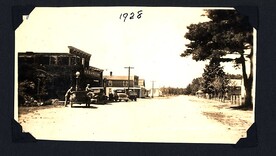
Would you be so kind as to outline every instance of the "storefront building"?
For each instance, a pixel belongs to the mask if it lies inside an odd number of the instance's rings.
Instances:
[[[22,82],[26,80],[34,82],[36,87],[43,87],[48,96],[52,98],[57,97],[61,98],[65,94],[66,90],[71,87],[76,88],[77,85],[79,90],[84,90],[85,86],[89,83],[93,87],[98,87],[103,85],[103,70],[89,65],[91,54],[85,52],[81,50],[71,46],[69,46],[69,53],[48,53],[22,52],[18,53],[18,83]],[[39,90],[42,90],[42,88],[37,88],[36,94],[39,94]]]

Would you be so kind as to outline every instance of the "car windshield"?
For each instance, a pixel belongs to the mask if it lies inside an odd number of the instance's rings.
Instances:
[[[132,95],[136,95],[136,92],[130,91],[129,94]]]
[[[125,93],[125,91],[123,90],[116,90],[117,93]]]
[[[93,93],[100,93],[100,89],[93,89]]]

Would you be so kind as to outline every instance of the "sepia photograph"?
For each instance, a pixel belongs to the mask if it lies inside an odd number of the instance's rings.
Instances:
[[[31,13],[22,16],[23,21],[15,31],[14,118],[22,127],[23,132],[29,133],[37,140],[120,142],[175,143],[191,143],[236,144],[241,138],[247,138],[247,131],[255,121],[257,31],[250,22],[250,17],[231,7],[124,7],[35,7]]]

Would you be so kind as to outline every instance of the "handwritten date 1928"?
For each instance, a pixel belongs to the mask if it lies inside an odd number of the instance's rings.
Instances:
[[[121,13],[119,18],[121,21],[121,18],[124,22],[128,19],[131,20],[137,18],[135,19],[140,19],[142,16],[142,10],[138,10],[140,11],[137,11],[137,13],[131,12],[130,14],[128,13]]]

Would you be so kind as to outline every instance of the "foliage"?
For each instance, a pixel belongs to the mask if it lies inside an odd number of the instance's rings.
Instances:
[[[228,85],[230,81],[228,81],[230,80],[225,77],[227,76],[217,76],[213,82],[214,90],[215,88],[215,93],[217,96],[222,95],[224,95],[227,91]]]
[[[54,76],[48,72],[47,71],[44,66],[31,64],[20,64],[19,62],[18,79],[18,84],[19,84],[18,88],[19,100],[19,104],[22,104],[22,101],[27,98],[28,99],[32,99],[41,100],[45,98],[48,98],[49,91],[48,89],[51,84],[52,84],[53,78]]]
[[[185,38],[189,39],[191,41],[188,45],[186,43],[187,49],[180,55],[184,57],[192,54],[194,60],[199,61],[209,59],[217,59],[221,61],[232,61],[232,59],[226,58],[221,57],[230,54],[243,54],[244,50],[248,48],[248,44],[252,45],[253,39],[252,32],[253,30],[248,21],[248,18],[240,15],[237,11],[233,10],[206,10],[208,16],[211,20],[207,22],[204,22],[196,24],[192,24],[187,27],[189,31],[185,34]]]
[[[161,90],[163,95],[180,95],[184,94],[184,88],[179,88],[167,87],[163,87],[159,89]]]
[[[185,95],[189,95],[192,94],[192,88],[191,84],[187,84],[189,85],[184,89],[184,93]]]
[[[208,65],[205,66],[204,73],[202,74],[203,80],[203,88],[204,92],[213,95],[224,94],[228,84],[228,80],[224,71],[223,72],[223,67],[221,67],[219,62],[213,61],[211,60]]]
[[[26,80],[22,82],[19,82],[18,87],[18,101],[19,99],[18,103],[21,105],[25,103],[25,101],[29,100],[27,99],[32,99],[34,98],[30,95],[33,95],[35,91],[35,83],[31,81]]]
[[[252,106],[252,83],[253,79],[252,70],[253,67],[252,62],[253,52],[252,48],[253,42],[253,28],[249,22],[248,17],[240,15],[236,10],[206,10],[206,16],[211,20],[209,21],[196,24],[192,24],[187,27],[189,31],[185,34],[185,38],[189,39],[190,43],[186,45],[187,49],[181,54],[181,57],[185,57],[191,55],[194,60],[199,61],[208,60],[218,62],[225,62],[234,61],[235,64],[241,64],[242,68],[245,90],[246,90],[245,105]],[[248,77],[246,73],[245,56],[245,49],[250,49],[251,51],[248,57],[250,60],[250,73]],[[236,54],[237,58],[227,58],[229,54]]]
[[[191,83],[189,84],[188,85],[185,89],[184,92],[185,95],[195,95],[197,91],[202,89],[203,83],[203,79],[204,78],[201,77],[193,79]]]

